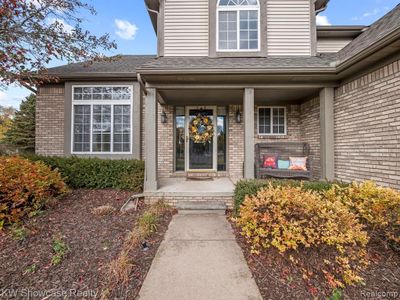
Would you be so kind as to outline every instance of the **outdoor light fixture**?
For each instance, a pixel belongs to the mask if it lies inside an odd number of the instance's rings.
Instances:
[[[167,118],[168,120],[166,112],[165,113],[164,109],[161,115],[161,122],[162,124],[166,124],[167,122]]]
[[[242,115],[238,106],[236,113],[236,123],[241,123],[242,119]]]

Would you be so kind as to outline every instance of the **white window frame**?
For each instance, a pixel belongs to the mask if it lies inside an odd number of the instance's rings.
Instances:
[[[287,107],[285,106],[258,106],[257,109],[257,131],[259,136],[286,136],[287,134]],[[273,108],[284,109],[284,133],[273,133]],[[270,111],[270,123],[271,133],[260,133],[260,109],[264,109],[269,107]]]
[[[247,5],[225,6],[220,6],[220,0],[218,0],[217,4],[216,15],[216,44],[217,52],[259,52],[261,47],[261,35],[260,30],[261,32],[260,23],[261,25],[260,19],[261,15],[260,2],[261,1],[257,0],[258,5]],[[240,49],[240,11],[257,11],[258,19],[257,29],[258,33],[258,45],[257,49]],[[236,10],[237,14],[237,45],[236,49],[220,49],[219,44],[219,12],[231,12]]]
[[[72,98],[71,119],[71,154],[80,155],[133,155],[133,124],[132,120],[133,116],[133,95],[134,89],[133,85],[108,85],[95,84],[91,85],[72,85],[71,98]],[[93,135],[93,105],[111,105],[111,126],[110,149],[113,150],[114,134],[114,105],[130,105],[130,152],[94,152],[93,149],[92,139]],[[74,151],[74,111],[75,105],[85,105],[90,106],[90,152],[84,152]],[[110,100],[74,100],[74,88],[93,88],[97,87],[103,87],[107,88],[122,87],[126,87],[130,88],[131,95],[130,99]]]

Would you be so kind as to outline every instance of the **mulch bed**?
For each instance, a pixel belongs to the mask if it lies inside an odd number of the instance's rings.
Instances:
[[[145,208],[144,203],[139,203],[138,211],[123,214],[119,210],[128,197],[132,194],[131,192],[110,190],[93,190],[81,189],[74,191],[56,204],[42,215],[28,220],[25,226],[28,230],[28,237],[22,241],[17,241],[9,234],[0,231],[0,294],[2,299],[32,299],[87,299],[100,298],[103,289],[105,269],[108,263],[119,255],[125,238],[133,228],[136,221]],[[139,248],[135,256],[135,272],[129,285],[119,291],[119,295],[136,295],[139,291],[171,218],[173,214],[168,214],[161,219],[157,233],[149,240],[150,250],[146,252]],[[70,249],[60,264],[55,266],[51,265],[51,260],[54,253],[52,249],[53,238],[61,236]],[[92,214],[91,210],[102,205],[111,205],[117,210],[106,216],[97,216]],[[10,291],[19,291],[18,295],[4,293],[5,290]],[[27,271],[33,264],[37,267],[33,273]],[[56,293],[48,297],[49,290]],[[72,295],[71,290],[80,291]],[[39,292],[48,292],[45,296]]]
[[[321,273],[322,265],[320,262],[325,258],[332,258],[332,254],[327,251],[322,251],[318,252],[309,250],[299,251],[296,256],[302,264],[307,266],[311,273],[309,279],[304,279],[303,275],[293,263],[288,259],[288,255],[282,256],[274,247],[263,251],[258,255],[251,253],[249,244],[247,244],[245,238],[240,234],[240,230],[229,218],[238,243],[242,249],[244,256],[261,292],[263,299],[329,299],[332,294],[332,290]],[[386,249],[381,243],[376,243],[370,242],[368,249],[368,256],[371,261],[370,265],[362,275],[365,281],[364,285],[353,286],[345,288],[342,292],[342,299],[400,299],[400,254],[390,249]],[[379,298],[377,293],[381,293]]]

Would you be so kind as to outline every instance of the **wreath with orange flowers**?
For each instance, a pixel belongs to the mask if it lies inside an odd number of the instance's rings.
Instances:
[[[213,138],[214,134],[214,127],[212,123],[212,119],[210,117],[201,115],[202,114],[198,114],[194,119],[192,119],[189,125],[190,138],[196,143],[201,144],[199,143],[205,144],[211,142]]]

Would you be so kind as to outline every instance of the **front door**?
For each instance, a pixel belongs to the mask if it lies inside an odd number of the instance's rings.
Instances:
[[[186,154],[187,152],[186,170],[191,171],[217,171],[217,161],[216,157],[217,151],[217,139],[215,138],[217,130],[216,118],[216,107],[210,106],[204,107],[186,107]]]

